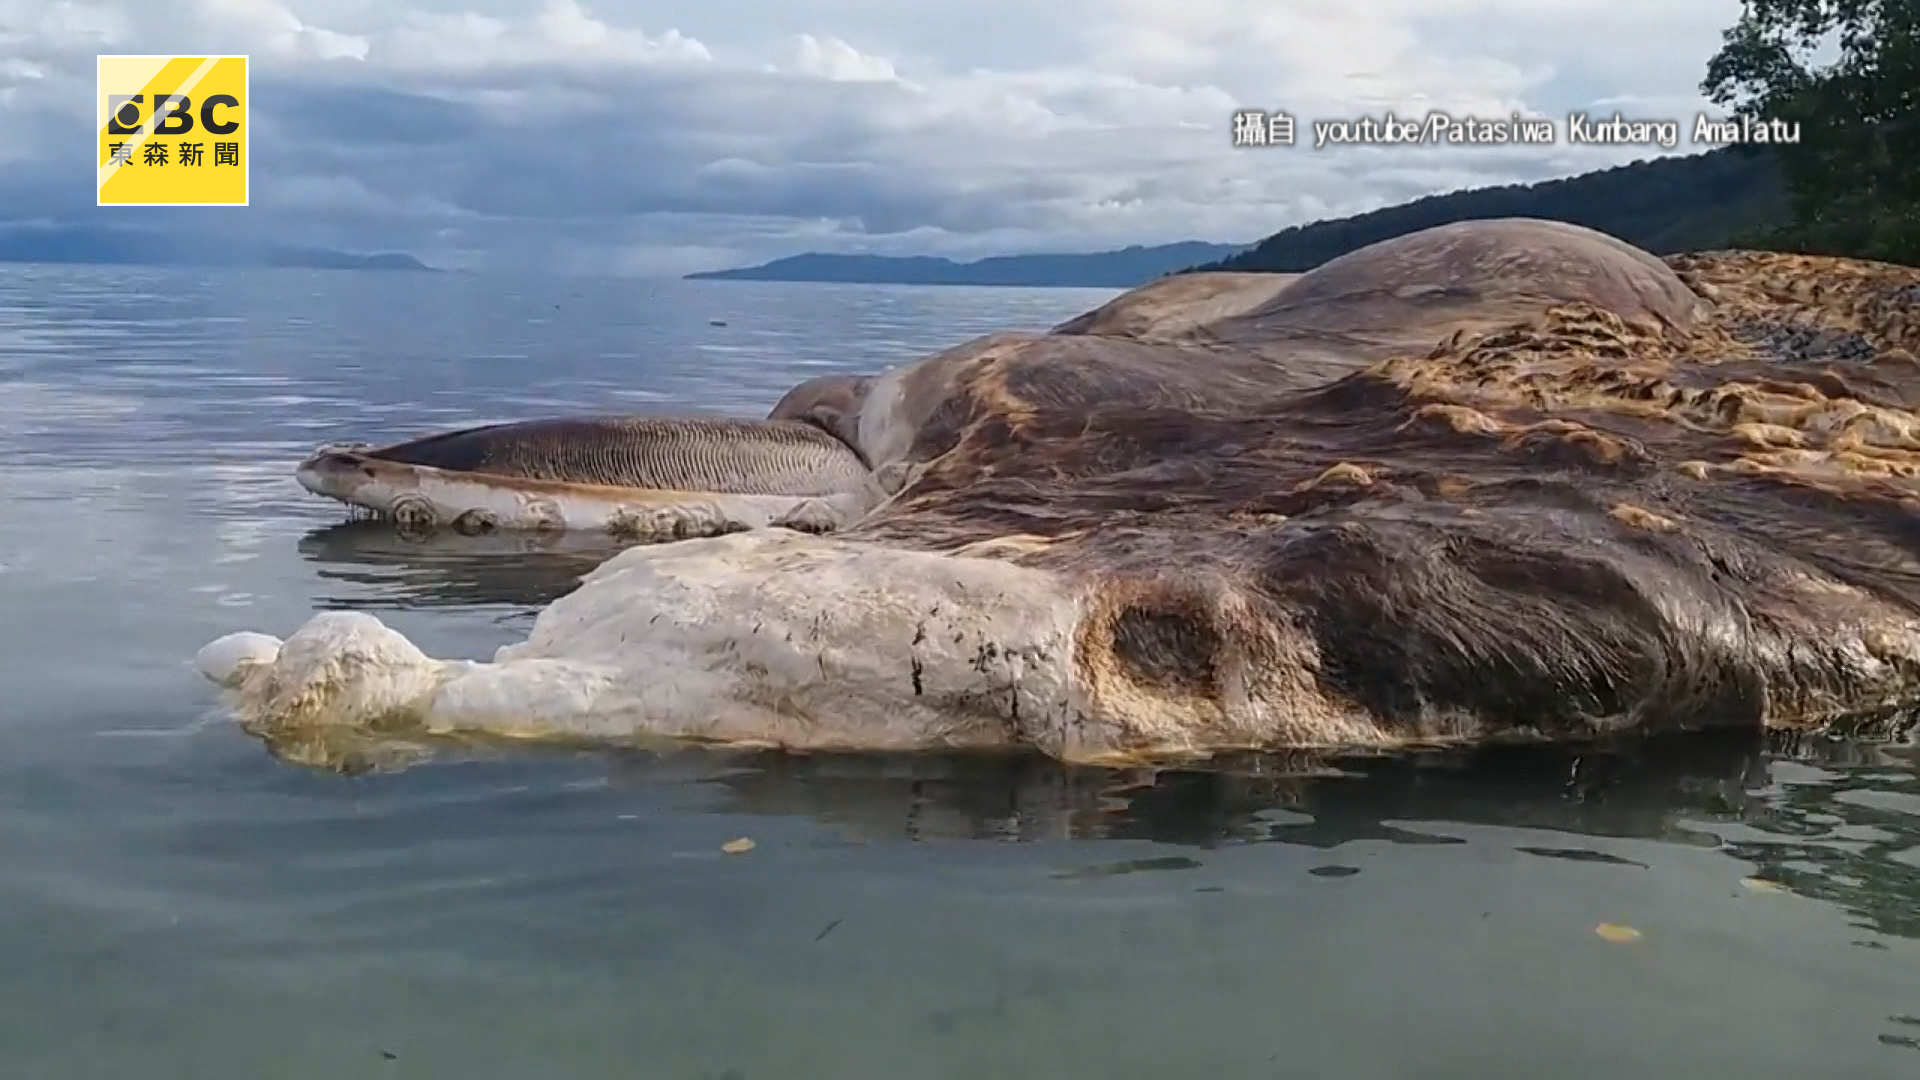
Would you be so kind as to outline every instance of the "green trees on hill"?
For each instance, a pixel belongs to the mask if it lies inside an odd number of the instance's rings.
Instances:
[[[1722,49],[1710,60],[1702,89],[1711,99],[1747,117],[1798,124],[1800,141],[1780,148],[1779,157],[1790,200],[1790,218],[1768,232],[1772,246],[1920,264],[1920,0],[1747,0],[1739,22],[1726,32]]]
[[[1361,246],[1439,224],[1490,217],[1529,216],[1585,224],[1657,253],[1742,246],[1864,257],[1920,265],[1920,0],[1746,0],[1742,16],[1708,64],[1702,92],[1742,117],[1799,126],[1799,142],[1731,147],[1703,154],[1660,158],[1561,180],[1448,193],[1369,213],[1288,228],[1240,254],[1194,270],[1304,271]]]
[[[1294,272],[1307,270],[1362,246],[1429,227],[1458,221],[1520,216],[1565,221],[1597,229],[1657,253],[1736,246],[1786,214],[1786,195],[1777,164],[1761,147],[1732,147],[1697,155],[1657,158],[1564,179],[1453,192],[1346,218],[1321,221],[1282,230],[1241,254],[1194,268],[1198,271]]]

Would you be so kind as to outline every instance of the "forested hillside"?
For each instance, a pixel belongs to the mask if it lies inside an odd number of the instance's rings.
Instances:
[[[1659,158],[1573,177],[1531,184],[1474,189],[1433,196],[1356,216],[1292,227],[1267,238],[1245,252],[1193,269],[1278,272],[1304,271],[1367,244],[1437,225],[1464,220],[1520,216],[1560,220],[1592,227],[1657,253],[1724,247],[1755,240],[1788,214],[1787,191],[1777,162],[1763,150],[1731,148],[1694,155]]]

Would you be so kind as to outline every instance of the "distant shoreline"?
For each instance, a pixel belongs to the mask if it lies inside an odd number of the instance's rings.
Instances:
[[[185,236],[153,230],[84,225],[0,224],[0,264],[147,266],[177,268],[280,268],[440,272],[407,252],[356,253],[332,248],[253,241],[236,241],[196,235]]]
[[[831,284],[1092,288],[1128,288],[1206,261],[1227,258],[1244,252],[1250,245],[1189,241],[1151,247],[1141,246],[1084,254],[1041,254],[991,257],[964,263],[944,258],[806,253],[755,266],[689,274],[683,279]]]
[[[1088,284],[1080,282],[1002,281],[911,281],[889,280],[827,280],[802,278],[762,277],[719,278],[707,276],[686,275],[674,280],[687,281],[721,281],[738,283],[917,288],[998,288],[1126,291],[1134,286],[1111,284]]]

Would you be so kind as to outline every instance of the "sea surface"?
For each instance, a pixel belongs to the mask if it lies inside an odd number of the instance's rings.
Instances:
[[[302,493],[290,469],[312,444],[576,410],[763,413],[790,384],[819,371],[876,369],[997,329],[1045,327],[1107,299],[1106,291],[646,282],[279,270],[242,273],[0,266],[0,1080],[408,1078],[1254,1078],[1920,1077],[1920,756],[1913,746],[1726,738],[1618,747],[1347,760],[1241,759],[1208,771],[1100,772],[1029,759],[812,757],[463,748],[393,771],[333,771],[282,761],[222,718],[189,661],[199,645],[233,629],[288,633],[316,609],[370,609],[437,655],[487,657],[607,552],[409,544]]]

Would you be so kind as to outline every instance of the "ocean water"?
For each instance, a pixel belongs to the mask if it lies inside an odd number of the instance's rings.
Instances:
[[[759,414],[801,377],[905,360],[993,329],[1044,327],[1102,301],[1108,292],[629,282],[275,271],[244,274],[0,266],[0,1080],[407,1078],[913,1078],[1920,1076],[1920,755],[1912,746],[1719,738],[1650,745],[1344,760],[1246,759],[1203,771],[1075,771],[1036,759],[820,757],[453,747],[402,770],[344,774],[282,761],[224,721],[188,661],[200,644],[236,628],[285,634],[318,608],[371,609],[436,655],[488,656],[606,552],[589,545],[408,545],[300,492],[290,467],[312,444],[586,408]]]

